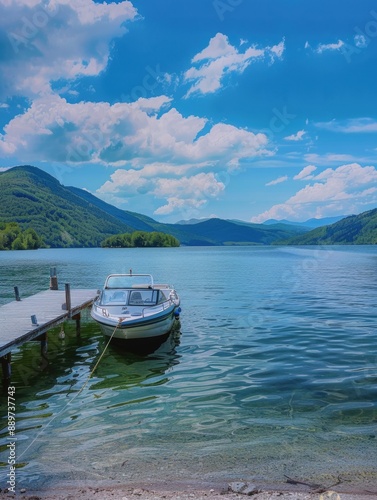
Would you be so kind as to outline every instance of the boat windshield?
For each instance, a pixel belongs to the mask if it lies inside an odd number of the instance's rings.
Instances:
[[[124,288],[146,288],[153,287],[153,279],[151,275],[122,275],[111,275],[107,277],[105,285],[105,289]]]
[[[101,304],[104,305],[126,305],[128,301],[128,291],[112,290],[104,290],[101,297]]]
[[[153,306],[157,304],[159,294],[158,290],[145,289],[135,290],[110,290],[108,289],[103,291],[101,299],[101,305],[112,306],[110,305],[135,306]],[[161,301],[161,296],[158,302],[159,304]],[[166,297],[163,299],[166,300]]]

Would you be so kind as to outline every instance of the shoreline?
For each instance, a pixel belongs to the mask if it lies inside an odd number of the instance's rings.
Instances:
[[[99,500],[229,500],[242,500],[247,497],[251,497],[256,500],[265,500],[277,498],[283,500],[370,500],[377,497],[377,485],[353,486],[346,483],[331,486],[319,485],[298,482],[294,484],[287,482],[278,484],[246,481],[242,480],[227,482],[182,482],[160,481],[149,483],[126,483],[102,481],[97,482],[89,481],[77,481],[60,483],[43,488],[17,488],[16,494],[0,489],[0,498],[18,498],[26,500],[91,500],[95,497]]]

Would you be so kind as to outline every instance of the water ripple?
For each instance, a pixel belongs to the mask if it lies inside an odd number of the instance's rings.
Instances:
[[[17,389],[17,424],[18,452],[23,462],[21,483],[79,477],[111,477],[144,480],[159,477],[162,470],[165,478],[179,479],[186,474],[193,478],[249,477],[251,471],[262,476],[268,473],[270,480],[280,480],[288,463],[304,472],[325,476],[337,459],[337,472],[368,469],[375,472],[377,407],[377,353],[374,327],[377,293],[376,250],[256,248],[227,248],[206,250],[196,249],[150,250],[147,270],[143,252],[131,250],[126,255],[134,261],[133,267],[158,275],[164,268],[180,292],[183,306],[181,336],[168,339],[157,351],[142,356],[111,346],[87,385],[82,390],[106,343],[97,326],[89,320],[83,323],[81,339],[76,339],[73,327],[67,326],[65,344],[54,343],[51,363],[42,370],[38,345],[26,345],[14,355],[14,383]],[[123,271],[125,251],[45,252],[50,256],[55,255],[74,286],[100,286],[106,272]],[[7,259],[17,258],[17,272],[27,273],[29,263],[27,257],[7,255]],[[15,265],[2,268],[9,285],[15,274]],[[3,452],[6,435],[5,426],[0,435]],[[33,262],[32,276],[43,263]],[[92,282],[81,281],[86,274],[90,274]]]

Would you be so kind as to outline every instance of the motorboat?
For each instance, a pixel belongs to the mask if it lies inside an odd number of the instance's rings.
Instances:
[[[94,302],[91,311],[91,317],[99,324],[103,334],[114,339],[133,340],[162,337],[171,331],[181,312],[179,296],[173,286],[166,284],[155,284],[151,274],[133,274],[130,270],[130,274],[112,274],[107,277],[103,288]]]

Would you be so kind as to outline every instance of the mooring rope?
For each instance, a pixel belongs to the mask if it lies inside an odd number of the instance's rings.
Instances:
[[[77,396],[81,393],[88,383],[93,374],[98,366],[108,347],[117,329],[121,322],[122,318],[120,318],[119,321],[116,326],[107,343],[99,358],[94,367],[91,371],[86,381],[82,387],[79,391],[75,396],[75,397],[70,400],[68,404],[72,403]]]
[[[52,422],[76,399],[86,386],[98,366],[106,351],[109,345],[121,322],[121,319],[120,319],[109,339],[99,358],[94,367],[91,371],[86,381],[80,390],[75,394],[73,398],[69,400],[65,406],[57,413],[35,437],[22,453],[17,458],[21,458],[36,441]]]

